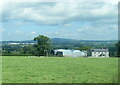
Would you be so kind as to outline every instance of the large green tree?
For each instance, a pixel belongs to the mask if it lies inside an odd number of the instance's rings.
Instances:
[[[43,35],[39,35],[39,36],[34,38],[34,39],[36,42],[35,46],[34,44],[35,49],[34,54],[37,56],[47,56],[49,53],[51,48],[50,41],[49,37]]]

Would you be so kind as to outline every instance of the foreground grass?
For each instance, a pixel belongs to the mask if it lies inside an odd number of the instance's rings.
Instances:
[[[33,57],[15,56],[17,57],[9,56],[3,56],[3,83],[114,83],[118,82],[118,58],[72,58],[68,57],[64,58],[58,57],[46,57],[42,58],[38,57]]]

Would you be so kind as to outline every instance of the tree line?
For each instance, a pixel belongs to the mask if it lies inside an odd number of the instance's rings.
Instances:
[[[35,42],[35,44],[33,45],[12,45],[6,44],[2,46],[2,50],[1,49],[0,51],[2,51],[2,56],[3,55],[28,55],[43,56],[49,56],[53,53],[51,53],[52,51],[50,50],[57,49],[70,49],[85,50],[90,50],[92,47],[99,48],[105,44],[106,43],[96,43],[98,44],[94,43],[93,44],[89,43],[86,43],[82,44],[78,42],[76,43],[77,42],[73,43],[67,44],[61,43],[60,45],[58,41],[58,43],[52,43],[49,37],[42,35],[40,35],[38,36],[33,39]],[[106,45],[110,52],[110,56],[117,57],[119,57],[120,55],[120,40],[118,43],[114,44],[106,44]]]

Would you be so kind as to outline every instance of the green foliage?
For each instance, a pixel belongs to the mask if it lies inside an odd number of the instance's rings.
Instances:
[[[42,55],[46,55],[46,52],[42,51],[43,48],[44,49],[48,48],[47,49],[48,56],[49,54],[50,56],[49,51],[51,48],[52,46],[52,49],[73,49],[84,50],[88,50],[92,48],[98,48],[105,47],[109,49],[110,55],[110,56],[114,56],[115,57],[119,55],[120,55],[119,53],[120,53],[119,51],[120,49],[117,49],[118,47],[120,48],[119,45],[115,44],[118,42],[116,41],[82,41],[67,39],[61,39],[57,38],[55,39],[51,39],[51,43],[50,40],[48,37],[41,35],[44,37],[46,37],[45,40],[47,43],[46,45],[46,43],[42,41],[45,38],[41,38],[41,41],[39,41],[41,45],[37,45],[38,41],[37,43],[37,40],[39,36],[35,38],[35,41],[10,41],[6,42],[8,41],[4,41],[4,44],[2,46],[2,50],[0,50],[0,53],[1,51],[3,55],[11,55],[20,54],[18,55],[22,54],[20,55],[25,54],[26,54],[30,55],[28,54],[34,55],[32,54],[36,55],[39,54],[38,56]],[[13,42],[17,43],[21,43],[19,42],[26,43],[27,43],[26,45],[24,44],[8,44],[6,43],[10,43],[10,42],[15,43]],[[29,43],[35,43],[36,40],[36,45],[30,44],[27,44]],[[37,51],[40,50],[41,50],[41,52]],[[47,41],[48,39],[48,43]],[[42,49],[40,49],[41,47]]]
[[[34,54],[37,56],[45,56],[49,54],[47,53],[49,53],[51,48],[50,43],[50,39],[46,36],[42,35],[38,35],[40,36],[34,38],[35,41],[37,42],[34,46],[35,49]]]
[[[3,67],[3,77],[2,79],[3,83],[117,83],[118,81],[118,58],[82,58],[64,57],[36,57],[18,56],[3,56],[2,69]]]
[[[5,44],[6,45],[2,45],[2,55],[18,55],[22,54],[20,55],[27,54],[31,54],[32,55],[34,51],[33,45],[19,45],[21,44],[17,45]]]
[[[31,45],[26,45],[28,46],[24,46],[21,50],[22,53],[25,54],[33,54],[34,52],[34,47]]]
[[[75,47],[75,49],[80,50],[89,50],[93,47],[87,46],[82,46],[80,47]]]
[[[2,56],[35,56],[32,54],[2,54]]]
[[[120,41],[117,41],[119,42],[115,44],[117,48],[117,56],[120,57]]]

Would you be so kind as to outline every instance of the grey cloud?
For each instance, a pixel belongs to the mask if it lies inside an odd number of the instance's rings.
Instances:
[[[35,2],[29,3],[23,2],[25,3],[9,3],[4,6],[3,7],[3,21],[12,21],[17,20],[34,22],[34,23],[41,24],[52,25],[63,24],[73,22],[84,22],[88,21],[94,23],[116,23],[117,19],[117,5],[113,5],[109,3],[102,3],[98,2],[90,3],[72,3],[68,2],[64,3],[46,2],[48,3],[44,2],[36,3]]]

